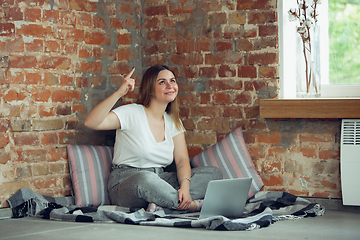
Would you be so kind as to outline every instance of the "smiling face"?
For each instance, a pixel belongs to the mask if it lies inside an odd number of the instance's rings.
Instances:
[[[167,103],[174,101],[178,93],[178,86],[174,75],[171,71],[167,70],[164,70],[160,71],[157,77],[155,84],[154,94],[153,98],[159,101]]]

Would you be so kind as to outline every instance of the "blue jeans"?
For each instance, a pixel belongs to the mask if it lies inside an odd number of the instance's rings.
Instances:
[[[113,168],[110,174],[108,185],[109,196],[112,203],[123,207],[146,208],[149,202],[152,202],[162,207],[175,209],[179,206],[178,194],[179,185],[176,172],[165,172],[163,168],[136,168],[123,165],[119,165],[114,167]],[[197,168],[193,168],[191,172],[190,193],[192,200],[203,199],[206,191],[207,186],[209,181],[214,180],[222,179],[222,175],[219,169],[215,167],[201,167]]]

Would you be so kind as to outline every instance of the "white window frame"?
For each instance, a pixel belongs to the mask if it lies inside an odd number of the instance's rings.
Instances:
[[[296,61],[295,54],[296,38],[299,37],[296,31],[296,21],[290,23],[288,16],[288,9],[296,7],[296,0],[278,0],[279,46],[279,60],[280,98],[287,99],[292,99],[296,98]],[[356,98],[360,97],[360,85],[329,85],[329,57],[328,26],[328,0],[323,0],[318,9],[319,11],[319,20],[321,35],[321,47],[320,51],[322,55],[321,64],[321,98]]]

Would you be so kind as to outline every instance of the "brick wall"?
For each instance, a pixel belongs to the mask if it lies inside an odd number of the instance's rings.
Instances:
[[[23,186],[44,194],[59,196],[70,194],[71,186],[65,146],[69,144],[103,144],[112,139],[113,132],[92,132],[83,127],[83,120],[90,109],[119,86],[120,74],[127,72],[134,66],[141,68],[139,43],[140,23],[139,19],[140,6],[137,1],[122,1],[38,0],[34,1],[22,0],[1,0],[0,23],[0,55],[1,59],[0,72],[1,117],[0,124],[0,206],[7,206],[6,199]]]
[[[111,142],[114,133],[89,131],[83,127],[83,119],[92,107],[118,87],[122,74],[128,72],[134,65],[137,70],[135,76],[139,80],[143,70],[150,65],[163,62],[173,68],[177,75],[180,86],[181,118],[187,130],[187,139],[190,155],[195,155],[215,143],[237,127],[243,127],[248,148],[265,184],[265,190],[279,190],[305,196],[340,197],[339,161],[340,120],[298,119],[259,119],[258,98],[276,98],[278,93],[278,48],[277,9],[276,0],[262,0],[236,1],[214,0],[134,1],[76,0],[56,1],[0,0],[0,93],[2,97],[0,104],[0,207],[7,206],[6,199],[21,187],[26,187],[43,194],[62,196],[71,192],[65,144],[104,144]],[[122,101],[131,102],[136,96],[136,92]]]

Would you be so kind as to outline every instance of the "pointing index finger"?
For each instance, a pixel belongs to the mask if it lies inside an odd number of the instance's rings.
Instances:
[[[134,72],[135,71],[135,67],[130,71],[131,72],[127,74],[125,78],[130,78]]]

